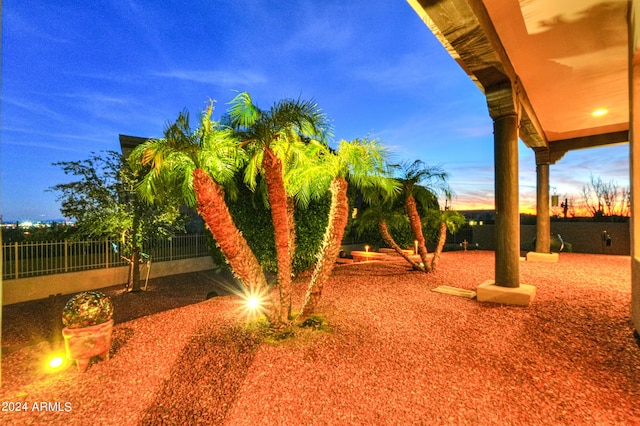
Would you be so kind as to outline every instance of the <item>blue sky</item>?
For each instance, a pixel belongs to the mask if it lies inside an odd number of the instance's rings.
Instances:
[[[380,138],[393,151],[396,161],[421,159],[428,164],[441,164],[450,174],[450,183],[456,195],[452,206],[457,209],[493,208],[493,149],[492,126],[483,95],[446,52],[408,4],[402,0],[362,1],[310,1],[214,0],[206,2],[102,1],[79,2],[7,0],[2,4],[2,79],[0,167],[1,209],[4,221],[60,219],[56,196],[45,189],[69,180],[53,162],[86,159],[92,151],[119,150],[118,134],[159,138],[166,124],[185,108],[194,115],[204,108],[209,98],[216,99],[218,118],[237,91],[248,91],[259,106],[267,108],[279,98],[314,99],[333,121],[335,140],[369,136]],[[578,193],[591,174],[628,186],[628,145],[569,152],[551,171],[551,184],[559,194]],[[521,205],[524,210],[535,201],[535,164],[532,151],[520,143]]]

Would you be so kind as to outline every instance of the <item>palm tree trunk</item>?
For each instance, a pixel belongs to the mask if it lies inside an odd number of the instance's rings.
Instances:
[[[275,237],[276,253],[278,269],[277,273],[280,295],[280,319],[283,323],[288,321],[291,313],[291,255],[289,251],[289,244],[290,232],[288,215],[287,210],[287,198],[284,184],[282,163],[270,149],[266,149],[264,153],[262,164],[265,175],[268,199],[270,205]]]
[[[434,252],[433,257],[431,263],[431,271],[435,271],[441,255],[444,246],[446,241],[447,226],[445,222],[440,223],[440,230],[438,242],[436,249]]]
[[[237,228],[225,202],[224,189],[218,184],[202,169],[196,169],[193,173],[193,183],[198,205],[198,212],[203,218],[213,236],[234,273],[248,289],[251,294],[268,294],[268,284],[263,271],[257,259],[242,234]],[[267,319],[273,323],[277,318],[274,312],[267,312]],[[272,309],[276,308],[271,304]]]
[[[427,256],[428,252],[426,246],[426,242],[422,230],[422,225],[414,197],[410,195],[407,198],[405,204],[412,231],[418,243],[418,252],[424,267],[424,272],[430,272],[430,263]]]
[[[391,235],[388,228],[387,221],[381,220],[378,225],[381,235],[386,244],[387,244],[391,247],[411,265],[414,270],[418,270],[425,273],[425,269],[419,264],[413,261],[401,248],[395,241]]]
[[[308,318],[314,311],[321,297],[323,288],[331,274],[340,251],[341,244],[348,221],[348,202],[347,193],[348,183],[344,177],[337,177],[332,180],[329,189],[332,195],[328,222],[316,264],[307,291],[304,304],[300,314],[297,319],[298,323],[302,322]]]
[[[287,197],[287,215],[289,227],[289,251],[291,258],[292,263],[295,256],[296,246],[296,239],[295,214],[295,203],[293,197]]]

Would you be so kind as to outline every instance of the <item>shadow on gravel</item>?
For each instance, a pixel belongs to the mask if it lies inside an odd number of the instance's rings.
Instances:
[[[128,341],[133,337],[135,333],[133,328],[129,327],[123,327],[119,328],[114,328],[112,338],[112,343],[110,351],[110,356],[112,357],[117,354],[120,349],[125,346]]]
[[[70,296],[57,295],[34,301],[2,306],[2,354],[7,354],[48,340],[54,346],[62,344],[62,311]]]
[[[198,329],[178,358],[177,362],[172,368],[169,378],[165,380],[164,384],[154,400],[141,415],[140,425],[175,424],[222,424],[235,399],[253,360],[255,351],[260,343],[260,339],[254,334],[239,326],[220,326],[211,324]]]
[[[238,285],[230,272],[226,271],[219,272],[205,271],[159,278],[150,280],[147,291],[134,292],[123,292],[123,286],[112,288],[105,292],[112,300],[114,307],[114,323],[118,324],[135,319],[205,301],[208,293],[215,292],[219,295],[229,295]]]
[[[116,325],[142,317],[204,301],[210,293],[214,292],[221,296],[230,294],[239,285],[229,271],[212,271],[207,271],[156,278],[149,280],[147,290],[142,292],[130,293],[124,291],[124,284],[98,289],[110,297],[114,306],[114,321]],[[62,344],[62,310],[73,294],[53,296],[43,299],[3,306],[2,319],[2,353],[6,354],[46,341],[54,345]]]

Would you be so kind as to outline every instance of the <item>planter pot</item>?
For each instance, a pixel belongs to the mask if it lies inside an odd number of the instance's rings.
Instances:
[[[108,360],[111,344],[113,321],[112,319],[104,323],[92,326],[81,328],[63,328],[62,333],[64,338],[67,358],[75,360],[79,371],[84,372],[88,367],[90,359],[96,356],[103,360]]]

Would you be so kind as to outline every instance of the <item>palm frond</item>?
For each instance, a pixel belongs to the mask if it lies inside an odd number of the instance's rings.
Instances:
[[[426,187],[419,185],[413,187],[412,195],[417,202],[418,206],[422,209],[422,212],[432,209],[439,210],[439,206],[438,197],[430,190]]]
[[[447,172],[443,169],[441,165],[430,166],[420,160],[416,160],[413,162],[402,162],[397,169],[401,174],[399,178],[403,183],[407,190],[411,191],[414,186],[419,185],[425,187],[437,195],[442,194],[452,194],[448,186],[447,181],[449,177]]]
[[[370,187],[376,187],[390,197],[399,190],[397,182],[391,178],[388,162],[389,152],[379,140],[366,138],[364,139],[356,139],[350,142],[342,140],[339,144],[337,154],[341,162],[341,172],[348,180],[352,184],[358,188],[362,189]]]
[[[241,92],[235,96],[233,100],[229,102],[228,116],[229,116],[232,128],[246,128],[252,126],[260,117],[262,115],[260,110],[254,105],[250,96],[247,92]]]
[[[326,163],[319,162],[317,163],[309,163],[306,167],[293,170],[289,173],[285,174],[285,185],[289,196],[293,196],[298,204],[304,207],[308,206],[311,200],[318,199],[322,197],[328,190],[332,180],[338,175],[331,172],[330,167],[328,168]]]
[[[402,209],[397,208],[395,204],[390,200],[385,201],[379,200],[381,202],[371,204],[365,208],[360,212],[355,220],[354,224],[357,234],[360,235],[369,230],[373,230],[377,229],[380,222],[385,221],[390,230],[400,229],[408,224],[408,218]]]
[[[250,158],[245,168],[244,177],[244,181],[251,190],[255,190],[258,175],[260,175],[261,169],[262,160],[264,155],[264,151],[258,149]]]
[[[296,100],[287,99],[276,102],[268,112],[277,130],[289,127],[293,127],[300,136],[311,138],[326,142],[331,135],[331,128],[327,117],[315,101],[298,99]]]
[[[189,124],[189,114],[185,111],[181,112],[175,122],[167,125],[163,139],[150,139],[135,149],[131,161],[137,162],[142,166],[150,166],[151,168],[138,187],[138,191],[149,201],[160,198],[170,191],[179,188],[187,204],[195,206],[195,195],[193,191],[193,173],[195,169],[202,168],[219,184],[224,185],[232,181],[235,174],[243,165],[246,159],[245,153],[239,149],[237,141],[232,130],[222,126],[210,118],[214,107],[212,100],[207,109],[201,115],[199,128],[192,130]]]

